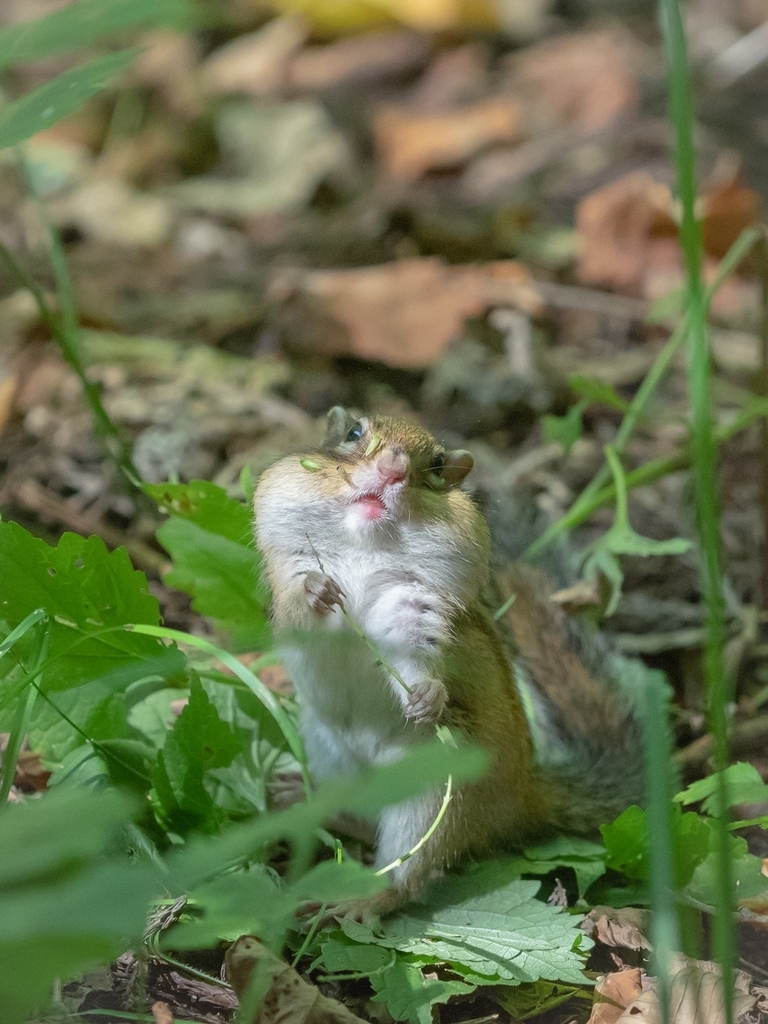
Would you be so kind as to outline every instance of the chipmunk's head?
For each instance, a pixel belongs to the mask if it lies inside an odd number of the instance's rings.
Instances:
[[[405,420],[383,416],[360,416],[338,405],[329,411],[322,451],[336,461],[338,473],[347,485],[344,499],[350,508],[349,525],[357,527],[407,519],[414,515],[421,517],[439,513],[447,493],[464,479],[473,466],[472,456],[464,450],[447,451],[426,430]]]

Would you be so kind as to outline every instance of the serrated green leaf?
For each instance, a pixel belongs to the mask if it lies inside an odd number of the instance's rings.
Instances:
[[[31,61],[86,46],[98,39],[102,39],[129,28],[152,25],[169,25],[180,29],[187,28],[202,21],[202,10],[190,0],[81,0],[40,18],[9,26],[0,31],[0,68],[15,63]]]
[[[188,702],[172,730],[167,735],[152,776],[155,811],[164,827],[180,833],[185,833],[193,828],[202,831],[216,831],[221,823],[222,815],[215,805],[205,785],[205,776],[210,769],[228,766],[240,749],[240,742],[229,726],[221,720],[199,681],[193,678]]]
[[[412,1024],[431,1024],[432,1018],[431,1007],[438,1003],[444,1003],[454,996],[471,993],[475,986],[456,980],[426,979],[419,967],[398,958],[391,968],[371,976],[371,983],[376,993],[372,1001],[384,1003],[394,1019],[400,1021],[408,1021]]]
[[[606,851],[604,846],[579,837],[560,836],[546,844],[525,850],[518,862],[521,873],[540,874],[547,874],[563,867],[570,868],[574,872],[580,896],[582,897],[591,884],[604,874],[606,866]]]
[[[557,981],[582,982],[583,953],[591,944],[579,930],[577,920],[534,898],[540,883],[508,877],[514,870],[514,863],[497,861],[483,864],[461,876],[449,877],[434,883],[427,892],[424,904],[413,904],[396,918],[386,920],[377,933],[357,922],[341,921],[345,934],[357,941],[373,942],[420,958],[425,962],[446,962],[460,974],[465,967],[476,974],[508,984],[533,981],[542,978]]]
[[[367,977],[375,972],[392,966],[395,961],[395,951],[373,944],[362,944],[352,941],[342,933],[335,933],[321,946],[322,965],[329,973],[344,974],[356,973]]]
[[[259,573],[259,557],[252,539],[251,513],[244,505],[228,496],[222,488],[206,481],[194,481],[189,484],[145,485],[145,491],[172,517],[158,529],[158,538],[173,559],[173,569],[166,576],[166,582],[192,595],[195,610],[216,620],[218,626],[232,634],[234,644],[241,649],[264,648],[268,637],[266,610],[267,595]]]
[[[230,497],[224,489],[208,481],[194,480],[187,484],[145,484],[143,489],[167,514],[191,521],[206,531],[229,539],[240,545],[253,548],[252,537],[252,518],[250,509],[235,499]]]
[[[196,839],[191,840],[185,849],[172,854],[170,877],[181,892],[196,885],[219,870],[222,863],[230,863],[249,856],[264,843],[287,839],[303,849],[313,846],[316,829],[337,811],[345,810],[373,819],[386,806],[397,803],[445,783],[450,774],[455,782],[476,780],[486,768],[488,760],[483,750],[466,746],[451,750],[435,740],[410,749],[399,762],[370,769],[321,785],[306,804],[297,804],[285,811],[264,814],[256,821],[230,827],[212,844]]]
[[[148,865],[136,866],[125,856],[104,859],[119,830],[127,826],[134,803],[115,792],[97,796],[89,793],[53,791],[41,800],[3,808],[0,835],[0,996],[3,1024],[21,1024],[36,1005],[48,997],[55,977],[66,977],[96,961],[106,961],[141,937],[150,899],[159,888],[158,871]]]
[[[741,837],[729,836],[730,870],[733,883],[733,898],[740,900],[753,899],[759,897],[768,898],[768,880],[762,872],[763,860],[749,852],[746,841]],[[722,884],[720,879],[719,858],[717,850],[718,837],[713,822],[707,820],[709,835],[709,842],[687,885],[683,889],[681,895],[693,900],[696,904],[710,907],[713,911],[717,903],[717,892]]]
[[[0,107],[0,149],[15,145],[52,125],[66,116],[74,112],[88,99],[106,87],[116,75],[132,64],[139,52],[136,48],[102,56],[65,72],[16,100]]]
[[[583,414],[586,403],[580,402],[570,408],[566,414],[561,416],[546,415],[542,417],[543,436],[546,441],[559,441],[562,445],[564,450],[567,455],[576,441],[582,436],[583,428]]]
[[[727,806],[731,807],[740,803],[759,803],[768,800],[768,787],[755,767],[749,763],[737,762],[726,769],[724,774],[727,794]],[[702,801],[702,808],[708,815],[717,815],[717,796],[718,777],[716,773],[691,783],[682,793],[675,795],[675,800],[683,805]]]
[[[611,385],[599,380],[579,375],[572,375],[568,380],[570,387],[581,397],[591,403],[598,403],[603,404],[622,412],[626,412],[629,407],[629,403],[622,399]]]

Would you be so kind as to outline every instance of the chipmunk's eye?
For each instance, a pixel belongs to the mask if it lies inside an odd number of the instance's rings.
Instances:
[[[361,423],[357,422],[348,432],[345,439],[346,442],[354,442],[360,439],[363,434],[363,427]]]
[[[445,465],[445,459],[443,453],[438,453],[433,458],[429,471],[437,476],[441,476]]]

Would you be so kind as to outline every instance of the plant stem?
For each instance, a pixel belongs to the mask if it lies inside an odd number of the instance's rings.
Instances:
[[[695,212],[696,189],[692,99],[688,72],[687,49],[679,0],[660,0],[660,13],[667,65],[670,116],[675,130],[675,158],[677,186],[682,206],[680,237],[687,275],[687,314],[690,327],[687,362],[690,399],[692,461],[698,527],[701,550],[701,588],[707,615],[704,657],[710,724],[715,743],[714,759],[718,782],[716,790],[719,825],[717,835],[717,899],[714,925],[715,953],[722,967],[725,1020],[730,1024],[733,1013],[733,989],[734,941],[732,919],[732,872],[729,853],[728,812],[723,772],[728,762],[727,718],[728,686],[724,663],[725,606],[720,565],[720,533],[716,473],[717,451],[711,399],[711,366],[706,319],[706,300],[702,278],[702,250],[701,227]]]

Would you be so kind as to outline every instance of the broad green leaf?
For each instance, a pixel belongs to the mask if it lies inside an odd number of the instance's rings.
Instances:
[[[394,951],[385,947],[373,944],[362,944],[352,940],[342,933],[337,932],[324,942],[321,948],[323,966],[329,973],[346,974],[356,973],[366,978],[376,972],[394,965],[396,955]]]
[[[727,806],[731,807],[741,803],[758,803],[768,801],[768,787],[755,767],[749,763],[739,762],[728,767],[724,772],[727,795]],[[700,801],[705,812],[713,816],[717,814],[717,788],[718,780],[717,773],[691,783],[683,792],[676,795],[675,800],[683,805],[687,805]]]
[[[170,858],[171,866],[170,877],[179,891],[185,891],[220,871],[223,866],[249,857],[263,844],[286,838],[303,850],[312,849],[317,828],[337,811],[345,810],[372,819],[386,806],[397,803],[444,784],[450,774],[455,782],[476,780],[487,767],[487,757],[483,751],[473,747],[449,748],[437,741],[413,747],[395,764],[379,766],[321,785],[307,803],[297,804],[284,811],[265,814],[255,821],[230,827],[212,844],[200,839],[192,839],[185,849],[174,853]]]
[[[51,55],[85,47],[96,40],[110,36],[129,28],[156,25],[168,25],[181,29],[190,27],[202,20],[202,11],[190,0],[80,0],[61,9],[34,20],[12,25],[0,31],[0,68],[15,63],[38,60]]]
[[[244,650],[264,647],[268,634],[266,612],[267,595],[259,574],[259,559],[252,537],[251,512],[238,501],[229,497],[222,488],[202,480],[187,484],[146,485],[145,490],[171,518],[158,530],[158,538],[173,559],[173,569],[166,577],[166,582],[192,595],[194,610],[213,618],[221,628],[232,633],[235,645]]]
[[[753,899],[757,897],[768,898],[768,878],[762,873],[763,861],[748,851],[746,840],[736,836],[729,836],[730,868],[734,887],[733,896],[736,900]],[[705,846],[700,862],[696,867],[689,882],[682,891],[682,896],[690,899],[713,910],[717,904],[717,894],[720,884],[717,848],[718,836],[713,822],[708,822],[709,844]]]
[[[586,403],[582,401],[571,407],[565,415],[561,416],[546,415],[542,417],[543,433],[544,439],[548,441],[559,441],[562,445],[566,454],[568,454],[576,441],[582,436],[583,428],[583,414]]]
[[[489,980],[512,984],[542,979],[582,983],[583,952],[592,945],[578,928],[578,920],[536,899],[539,883],[514,877],[514,865],[510,862],[495,861],[483,864],[463,875],[445,878],[433,884],[425,895],[425,904],[413,904],[395,918],[384,921],[379,932],[346,919],[341,923],[345,934],[357,941],[373,942],[408,954],[424,963],[445,962],[460,974],[464,968]]]
[[[384,1003],[394,1019],[400,1021],[407,1021],[411,1024],[432,1024],[432,1006],[437,1003],[444,1003],[454,996],[474,992],[475,986],[456,980],[426,979],[420,967],[398,959],[391,968],[372,975],[370,981],[376,993],[372,1001]]]
[[[495,1000],[512,1016],[513,1020],[525,1020],[538,1017],[572,998],[578,998],[592,1003],[593,989],[559,984],[541,980],[530,985],[499,988],[494,995]]]
[[[548,843],[524,850],[517,863],[522,874],[545,875],[564,867],[573,869],[581,898],[595,880],[604,874],[606,866],[606,850],[602,845],[577,837],[560,836]]]
[[[629,407],[629,403],[622,399],[611,385],[596,379],[573,374],[568,381],[569,385],[577,394],[590,403],[598,403],[603,404],[622,412],[626,412]]]
[[[113,792],[92,796],[70,791],[51,791],[43,800],[5,807],[0,816],[0,889],[5,886],[17,886],[34,878],[57,873],[98,854],[116,833],[135,807],[134,801],[119,793]]]
[[[228,725],[221,720],[200,682],[193,677],[188,704],[184,708],[172,731],[168,732],[152,776],[154,805],[158,817],[164,827],[179,833],[185,833],[193,828],[203,831],[217,831],[223,816],[216,807],[205,785],[206,773],[211,769],[229,765],[240,749],[240,742]]]
[[[1,811],[0,844],[0,997],[3,1024],[21,1024],[35,1006],[47,1000],[55,977],[67,977],[97,961],[106,961],[141,938],[150,900],[160,889],[159,872],[147,864],[135,865],[126,855],[107,857],[120,831],[127,826],[135,803],[114,791],[100,796],[85,792],[53,791],[40,800],[6,807]]]
[[[230,497],[224,489],[208,481],[195,480],[187,484],[146,484],[143,489],[158,505],[163,512],[193,522],[207,532],[222,536],[242,546],[253,547],[252,534],[252,518],[250,510],[240,502]]]
[[[622,872],[631,879],[646,879],[648,875],[650,837],[646,812],[636,806],[628,807],[613,823],[600,827],[607,852],[607,866]],[[688,883],[698,866],[707,855],[712,839],[712,822],[692,812],[682,814],[677,807],[673,820],[673,832],[675,869],[675,884],[680,887]]]
[[[386,882],[355,861],[326,861],[317,865],[290,886],[283,886],[270,870],[262,865],[254,865],[247,871],[226,873],[191,890],[190,898],[201,917],[174,929],[168,936],[167,948],[204,948],[223,939],[231,941],[244,934],[258,934],[268,945],[282,934],[293,922],[297,909],[307,900],[320,903],[331,903],[373,895],[386,886]]]
[[[50,126],[78,109],[88,99],[106,87],[117,74],[129,66],[139,53],[136,49],[120,51],[100,57],[64,72],[52,80],[0,108],[0,149],[15,145]]]
[[[0,617],[10,628],[20,623],[33,609],[42,608],[48,613],[51,632],[47,660],[42,675],[44,690],[54,692],[97,679],[109,684],[115,692],[123,689],[132,681],[149,676],[168,676],[182,672],[186,663],[180,652],[155,638],[139,635],[120,628],[129,623],[158,624],[159,607],[156,599],[149,594],[145,575],[133,569],[124,548],[109,552],[99,537],[84,538],[70,533],[64,534],[55,549],[13,522],[0,522]]]

